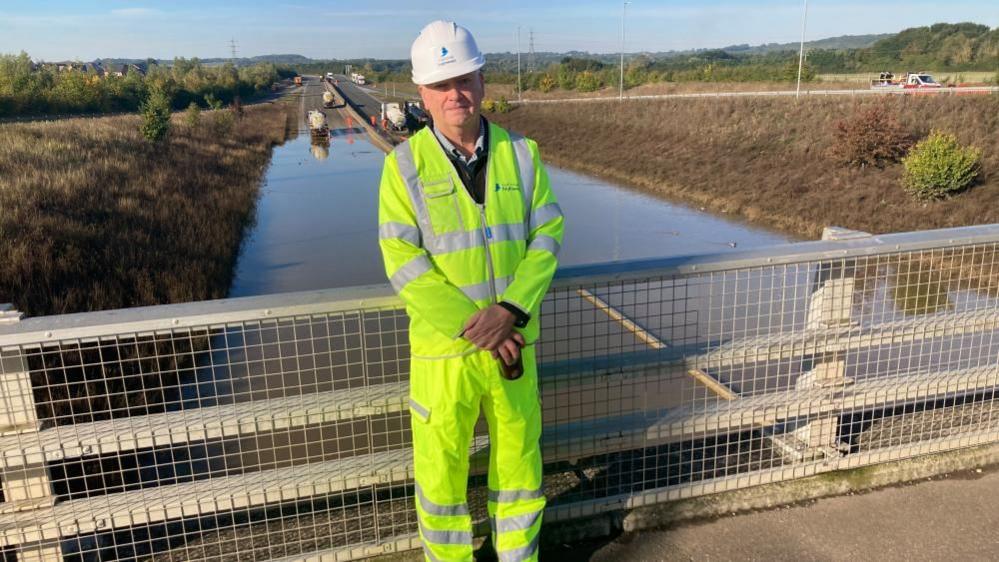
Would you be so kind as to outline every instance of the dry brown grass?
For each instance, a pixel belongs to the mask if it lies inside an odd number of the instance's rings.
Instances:
[[[952,199],[932,203],[916,202],[900,187],[901,166],[895,163],[882,169],[849,167],[831,154],[836,121],[877,101],[845,98],[773,99],[766,98],[690,99],[525,106],[490,118],[539,141],[544,157],[558,164],[717,211],[740,215],[746,219],[805,237],[816,238],[826,224],[879,233],[999,222],[999,96],[908,96],[893,98],[899,120],[920,135],[935,127],[956,134],[961,142],[983,149],[982,174],[976,187]]]
[[[184,126],[181,114],[174,117],[170,138],[161,145],[150,144],[140,136],[138,115],[0,125],[0,302],[10,301],[29,316],[218,298],[227,293],[243,234],[252,221],[260,181],[273,145],[286,139],[287,112],[281,103],[247,107],[244,116],[223,139],[216,136],[210,124],[211,114],[202,115],[203,126],[193,129]]]

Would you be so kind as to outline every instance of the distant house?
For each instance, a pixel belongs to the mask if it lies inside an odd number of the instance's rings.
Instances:
[[[110,76],[123,77],[130,73],[135,73],[141,76],[145,76],[147,72],[147,65],[143,63],[110,64],[100,61],[85,63],[70,61],[62,61],[64,62],[42,63],[33,64],[33,70],[51,69],[60,72],[67,72],[74,71],[88,73],[92,73],[100,77],[105,78]]]
[[[98,67],[101,66],[97,63],[84,63],[76,61],[62,61],[64,62],[46,63],[40,63],[37,68],[49,68],[54,69],[59,72],[67,72],[71,71],[86,72],[98,72]]]
[[[118,65],[109,73],[118,77],[123,77],[131,73],[135,73],[141,76],[145,76],[146,72],[145,64],[124,64]]]

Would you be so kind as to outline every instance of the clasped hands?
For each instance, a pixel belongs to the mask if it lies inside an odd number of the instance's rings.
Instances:
[[[525,340],[521,334],[513,329],[516,318],[509,310],[498,304],[494,304],[473,314],[466,323],[463,337],[473,343],[481,349],[490,351],[494,358],[501,358],[506,365],[511,366],[516,362],[520,355],[520,350],[525,344]]]

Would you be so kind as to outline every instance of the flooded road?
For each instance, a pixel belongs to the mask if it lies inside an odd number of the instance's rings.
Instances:
[[[234,297],[359,285],[386,283],[377,243],[377,191],[384,156],[359,129],[348,130],[331,123],[332,137],[327,155],[315,155],[303,123],[303,133],[294,140],[276,148],[258,202],[256,225],[244,245],[230,294]],[[566,233],[559,262],[567,265],[702,253],[714,253],[730,249],[776,244],[790,240],[786,236],[668,202],[602,180],[548,166],[551,183],[566,216]]]

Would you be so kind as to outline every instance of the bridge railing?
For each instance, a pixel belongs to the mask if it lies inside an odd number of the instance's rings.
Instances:
[[[561,271],[542,307],[543,336],[538,345],[548,523],[999,440],[999,412],[993,403],[999,382],[999,224],[946,230],[875,236],[830,230],[829,240],[718,254],[573,267]],[[0,477],[0,547],[24,560],[151,558],[195,560],[352,559],[417,547],[409,437],[407,315],[389,289],[377,286],[25,319],[0,310]],[[489,532],[484,520],[488,441],[482,426],[473,441],[469,495],[480,536]]]

